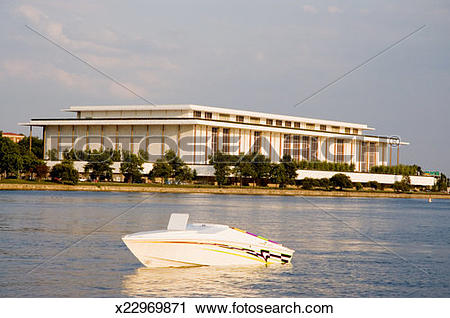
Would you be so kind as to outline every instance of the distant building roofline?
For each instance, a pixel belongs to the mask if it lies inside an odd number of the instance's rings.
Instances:
[[[5,135],[10,136],[14,136],[21,137],[19,136],[25,137],[25,136],[24,134],[20,134],[8,132],[2,132],[2,135],[5,136]]]

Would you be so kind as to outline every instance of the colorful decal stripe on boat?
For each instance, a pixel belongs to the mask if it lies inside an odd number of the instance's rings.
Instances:
[[[241,257],[257,261],[264,263],[268,263],[267,262],[258,258],[251,257],[240,254],[224,251],[212,249],[206,248],[204,249],[207,250],[216,252],[223,253],[227,254]]]
[[[269,242],[276,244],[281,245],[280,243],[270,240],[261,236],[259,236],[250,232],[237,228],[233,227],[231,227],[231,229],[236,230],[243,233],[256,237]]]
[[[181,241],[140,241],[136,240],[135,242],[140,243],[155,243],[178,244],[187,244],[206,245],[218,247],[230,250],[233,250],[243,252],[254,257],[251,258],[244,255],[232,253],[232,255],[248,258],[255,260],[260,261],[264,263],[269,264],[268,259],[273,258],[281,261],[282,264],[288,263],[291,257],[291,255],[286,254],[282,253],[278,254],[274,252],[270,252],[269,250],[265,249],[260,249],[259,251],[241,247],[231,246],[226,244],[220,243],[193,242]],[[204,249],[219,252],[224,252],[218,250],[208,249],[206,248]]]

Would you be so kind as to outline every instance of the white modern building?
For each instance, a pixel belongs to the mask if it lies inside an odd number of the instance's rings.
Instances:
[[[74,118],[56,118],[34,119],[20,125],[43,128],[44,146],[46,157],[52,150],[60,160],[64,151],[71,149],[81,150],[90,149],[113,149],[137,153],[142,150],[149,154],[149,161],[153,162],[169,149],[173,149],[185,162],[195,167],[199,173],[210,174],[211,169],[207,166],[210,155],[218,151],[235,155],[251,152],[260,152],[276,163],[283,155],[288,154],[296,160],[324,161],[354,164],[356,172],[368,172],[373,165],[394,165],[399,164],[400,146],[409,144],[396,138],[368,134],[374,129],[362,124],[290,116],[197,105],[125,105],[123,106],[72,106],[62,111],[75,113]]]

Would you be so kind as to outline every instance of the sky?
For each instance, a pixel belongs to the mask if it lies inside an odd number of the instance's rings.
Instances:
[[[360,123],[377,129],[369,134],[398,137],[412,144],[401,148],[401,162],[407,164],[417,164],[425,170],[440,170],[450,176],[449,118],[450,111],[450,0],[403,1],[327,0],[314,1],[274,0],[221,1],[211,0],[159,0],[35,1],[1,0],[0,5],[0,130],[27,133],[28,128],[16,125],[32,118],[73,116],[59,111],[72,105],[111,105],[144,104],[140,99],[49,43],[24,26],[28,25],[114,78],[154,104],[197,104]],[[294,105],[424,25],[421,30],[300,105]]]

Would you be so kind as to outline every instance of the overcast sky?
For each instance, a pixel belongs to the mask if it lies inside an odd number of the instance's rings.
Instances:
[[[424,169],[438,169],[450,175],[449,119],[450,115],[450,0],[356,1],[233,0],[164,0],[34,1],[0,0],[0,99],[1,105],[0,130],[26,133],[27,129],[16,125],[31,118],[69,116],[58,110],[73,105],[143,104],[142,101],[28,30],[24,25],[29,25],[123,83],[155,104],[199,104],[362,123],[376,128],[375,135],[399,135],[402,140],[412,142],[401,149],[401,162],[416,163]],[[423,25],[427,26],[401,43],[298,107],[293,105]]]

